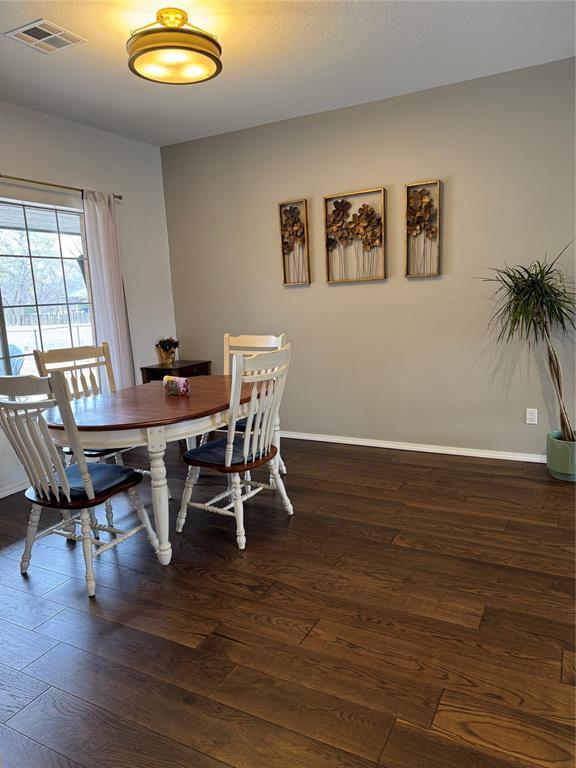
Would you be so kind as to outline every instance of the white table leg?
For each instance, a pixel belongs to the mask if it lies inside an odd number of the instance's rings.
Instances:
[[[157,553],[159,562],[163,565],[169,565],[172,555],[172,550],[169,538],[169,502],[164,455],[166,447],[164,427],[147,428],[147,435],[148,443],[147,448],[150,460],[152,495],[152,500],[156,531],[159,543]]]

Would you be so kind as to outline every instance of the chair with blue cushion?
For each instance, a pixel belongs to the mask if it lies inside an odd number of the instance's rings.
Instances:
[[[127,467],[109,464],[88,463],[83,452],[70,404],[64,373],[54,372],[50,377],[16,376],[0,376],[0,425],[25,470],[31,485],[25,493],[32,506],[20,571],[25,574],[29,566],[34,542],[52,533],[69,539],[82,542],[86,571],[86,583],[89,596],[94,596],[96,583],[93,567],[93,558],[113,547],[141,530],[145,530],[154,549],[158,548],[158,541],[136,488],[142,478],[141,474]],[[128,530],[98,523],[93,512],[94,508],[124,490],[128,493],[138,516],[139,524]],[[75,463],[65,467],[50,435],[44,416],[46,409],[58,406],[64,426],[66,440],[74,454]],[[44,507],[61,510],[62,520],[38,533],[39,520]],[[114,536],[109,541],[99,540],[101,530]],[[76,534],[76,525],[82,530]]]
[[[278,350],[286,346],[286,335],[282,333],[278,335],[245,335],[233,336],[229,333],[224,333],[224,360],[223,371],[224,375],[230,375],[231,358],[235,354],[241,354],[247,356],[266,351],[273,351]],[[278,451],[279,472],[285,475],[287,470],[280,454],[280,424],[278,418],[274,428],[274,443]],[[241,419],[236,425],[237,431],[243,432],[245,428],[245,420]]]
[[[98,346],[85,346],[81,347],[53,349],[46,351],[34,350],[34,356],[40,376],[47,376],[56,370],[64,373],[69,399],[80,399],[100,394],[107,387],[110,392],[116,392],[116,386],[109,345],[104,341]],[[131,449],[129,447],[117,449],[84,449],[84,455],[90,461],[105,463],[112,457],[117,465],[123,465],[123,453]],[[106,504],[106,513],[108,525],[113,526],[113,508],[110,500]],[[68,461],[72,461],[73,453],[69,447],[63,449]],[[141,469],[134,470],[149,477],[150,471]]]
[[[274,434],[290,361],[290,344],[278,351],[260,353],[247,357],[240,353],[232,355],[232,376],[230,402],[230,415],[226,437],[201,445],[186,452],[183,459],[189,467],[176,527],[177,532],[182,532],[189,506],[222,515],[234,517],[236,521],[236,535],[238,546],[242,551],[247,543],[244,525],[244,502],[266,488],[272,490],[280,495],[284,508],[289,515],[293,515],[293,507],[287,494],[279,471],[278,450],[274,442]],[[199,476],[200,467],[228,475],[228,490],[215,496],[205,504],[191,501],[194,486]],[[252,481],[250,471],[265,464],[269,466],[271,484]],[[244,430],[239,434],[236,424],[246,413]],[[216,502],[228,502],[218,507]]]

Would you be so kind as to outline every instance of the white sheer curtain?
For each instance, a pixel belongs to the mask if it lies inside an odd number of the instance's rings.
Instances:
[[[119,256],[119,245],[118,224],[115,197],[111,194],[85,190],[83,195],[84,205],[86,235],[93,299],[95,323],[98,342],[108,341],[110,348],[117,389],[134,385],[134,371],[128,321]]]

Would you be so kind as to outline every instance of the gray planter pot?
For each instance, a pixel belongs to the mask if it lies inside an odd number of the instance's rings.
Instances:
[[[547,439],[547,465],[550,472],[557,479],[569,482],[576,482],[576,443],[568,441],[560,440],[561,432],[557,431],[548,434]]]

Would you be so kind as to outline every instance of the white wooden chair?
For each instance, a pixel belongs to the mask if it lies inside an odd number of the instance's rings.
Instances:
[[[282,333],[278,335],[246,335],[233,336],[229,333],[224,333],[224,360],[223,371],[224,375],[230,375],[231,358],[235,354],[241,354],[245,356],[250,356],[256,353],[267,351],[273,351],[278,350],[286,346],[286,335]],[[277,422],[274,426],[274,444],[278,451],[279,471],[285,475],[287,471],[280,453],[280,423],[278,417]],[[238,430],[243,431],[245,424],[244,420],[240,420],[237,426]]]
[[[54,349],[47,351],[34,350],[35,362],[40,376],[48,376],[54,371],[60,371],[64,373],[69,399],[79,399],[99,394],[107,388],[111,392],[117,391],[109,346],[105,340],[101,345]],[[122,453],[131,449],[128,447],[120,449],[84,449],[84,455],[88,460],[106,463],[107,459],[113,457],[117,465],[124,465]],[[106,504],[106,514],[109,525],[113,525],[113,516],[112,505],[109,500]],[[72,452],[66,447],[64,453],[68,463],[72,458]],[[150,475],[149,470],[135,469],[139,474]]]
[[[246,543],[243,515],[243,502],[265,489],[270,489],[279,493],[285,510],[289,515],[293,515],[293,508],[287,494],[279,471],[278,452],[273,442],[275,425],[284,390],[290,357],[290,344],[278,351],[256,354],[248,358],[241,353],[233,354],[230,406],[230,418],[226,437],[200,446],[186,452],[184,459],[189,468],[176,527],[177,532],[182,532],[189,506],[224,515],[235,517],[238,548],[244,550]],[[228,475],[228,490],[215,496],[208,503],[195,503],[190,501],[201,468],[208,468]],[[251,386],[245,430],[240,434],[237,430],[242,389],[245,384]],[[250,480],[250,470],[268,463],[272,484],[262,483]],[[229,500],[224,506],[216,506],[216,502]]]
[[[229,333],[224,333],[224,360],[223,371],[224,375],[230,375],[231,369],[232,355],[239,353],[243,355],[252,355],[257,352],[274,351],[281,349],[287,345],[286,336],[283,332],[279,335],[245,335],[233,336]]]
[[[144,529],[154,549],[158,548],[158,541],[136,488],[143,476],[129,468],[112,464],[88,463],[82,450],[69,399],[67,385],[63,373],[56,371],[50,377],[14,376],[0,377],[0,424],[24,468],[31,484],[25,494],[32,503],[32,507],[21,564],[21,571],[24,575],[29,567],[34,542],[50,534],[57,534],[69,539],[82,541],[86,572],[86,584],[89,597],[94,595],[96,585],[92,559]],[[127,530],[98,523],[94,513],[95,507],[121,491],[127,491],[138,516],[139,525]],[[50,435],[43,413],[52,406],[58,406],[64,425],[67,444],[74,453],[75,463],[65,467]],[[62,520],[38,533],[41,512],[44,507],[61,510]],[[115,536],[110,541],[100,541],[98,535],[103,530]],[[76,533],[76,525],[80,525],[81,533]]]
[[[62,371],[65,375],[69,400],[78,399],[98,394],[105,389],[105,383],[111,392],[116,392],[116,386],[108,342],[104,341],[100,346],[88,346],[54,349],[48,351],[34,350],[34,356],[39,375],[45,377],[55,370]]]

